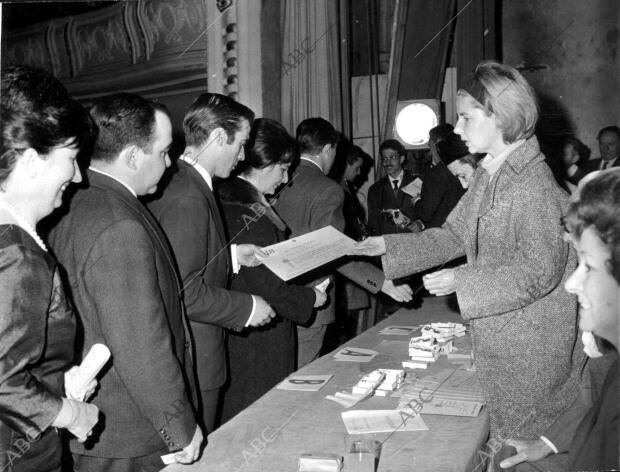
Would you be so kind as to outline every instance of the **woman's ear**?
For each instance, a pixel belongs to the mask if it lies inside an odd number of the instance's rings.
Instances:
[[[35,178],[42,172],[45,161],[35,149],[30,147],[23,151],[21,155],[17,161],[17,165],[21,166],[29,177]]]

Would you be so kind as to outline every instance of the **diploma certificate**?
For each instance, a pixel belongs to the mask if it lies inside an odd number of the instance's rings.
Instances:
[[[266,257],[256,256],[268,268],[283,280],[287,281],[343,256],[355,245],[355,241],[331,226],[327,226],[318,230],[263,248],[267,255]]]

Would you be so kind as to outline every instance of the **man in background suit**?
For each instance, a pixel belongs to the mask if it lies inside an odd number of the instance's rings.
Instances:
[[[214,429],[218,412],[220,389],[226,380],[225,328],[239,331],[249,325],[258,326],[267,322],[276,314],[262,297],[227,290],[232,264],[258,265],[255,255],[256,247],[248,244],[229,246],[217,202],[213,193],[213,177],[226,178],[244,155],[243,145],[247,140],[254,115],[250,109],[228,97],[217,94],[204,93],[198,97],[187,112],[183,123],[186,147],[177,164],[179,168],[172,176],[161,197],[148,204],[170,241],[179,269],[183,285],[182,291],[194,339],[196,354],[195,359],[201,402],[201,418],[207,433]]]
[[[609,126],[599,130],[598,139],[600,154],[600,158],[587,161],[583,166],[584,174],[586,174],[596,170],[603,170],[614,167],[620,167],[620,129],[616,126]]]
[[[300,123],[296,132],[301,160],[291,179],[289,185],[281,192],[275,207],[279,214],[291,229],[291,237],[295,237],[330,225],[342,232],[346,226],[343,213],[344,191],[340,185],[326,176],[334,163],[338,138],[337,132],[329,122],[321,118],[309,118]],[[309,286],[314,286],[332,271],[336,270],[346,277],[372,293],[376,293],[380,290],[399,301],[407,301],[411,299],[411,290],[407,285],[395,286],[391,281],[386,279],[380,270],[368,262],[355,262],[343,263],[339,260],[339,265],[324,267],[305,275],[302,280]],[[330,290],[330,300],[325,308],[318,310],[311,327],[298,327],[298,366],[302,367],[319,356],[327,326],[335,321],[334,286]]]
[[[163,465],[160,456],[174,451],[177,462],[190,463],[197,459],[203,437],[196,422],[189,391],[193,384],[189,337],[186,327],[175,264],[164,235],[154,218],[138,200],[137,196],[153,193],[166,167],[170,164],[168,149],[172,141],[170,118],[163,110],[156,110],[151,102],[132,94],[119,94],[97,99],[90,112],[99,130],[88,175],[89,187],[74,194],[69,211],[52,230],[50,243],[59,261],[66,269],[73,298],[83,329],[83,342],[79,349],[82,358],[94,343],[102,343],[108,346],[112,354],[111,368],[101,377],[100,387],[92,400],[104,414],[103,427],[95,441],[82,444],[71,441],[75,469],[82,471],[159,471]]]
[[[407,232],[412,231],[408,227],[416,218],[412,196],[405,193],[401,190],[415,179],[415,175],[403,169],[405,158],[405,150],[401,143],[393,139],[388,139],[381,144],[379,150],[384,169],[387,175],[376,182],[369,188],[367,201],[368,209],[368,222],[371,234],[378,235]],[[397,210],[398,214],[385,212],[387,210]]]

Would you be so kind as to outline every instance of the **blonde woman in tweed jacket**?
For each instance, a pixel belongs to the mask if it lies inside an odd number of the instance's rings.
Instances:
[[[425,277],[425,286],[434,295],[444,295],[456,292],[462,316],[470,321],[478,376],[487,396],[492,438],[501,441],[512,436],[536,438],[578,397],[579,373],[586,359],[577,344],[577,310],[575,298],[563,290],[564,283],[575,266],[575,256],[563,238],[562,216],[569,198],[557,185],[533,134],[538,114],[534,93],[523,77],[513,68],[495,63],[482,63],[477,67],[471,87],[459,91],[457,105],[459,116],[455,131],[467,143],[470,153],[487,153],[476,172],[470,187],[441,228],[433,228],[417,234],[403,234],[372,238],[359,243],[353,253],[359,255],[381,255],[386,277],[390,279],[401,277],[443,264],[465,254],[468,262],[457,268],[440,270]]]

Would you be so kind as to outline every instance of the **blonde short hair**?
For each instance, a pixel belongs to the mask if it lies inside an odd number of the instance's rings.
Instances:
[[[489,116],[492,112],[496,117],[505,143],[512,143],[518,140],[531,137],[534,133],[539,112],[535,92],[522,75],[513,67],[495,62],[490,61],[480,63],[476,68],[471,83],[464,88],[458,90],[458,95],[472,97]]]

